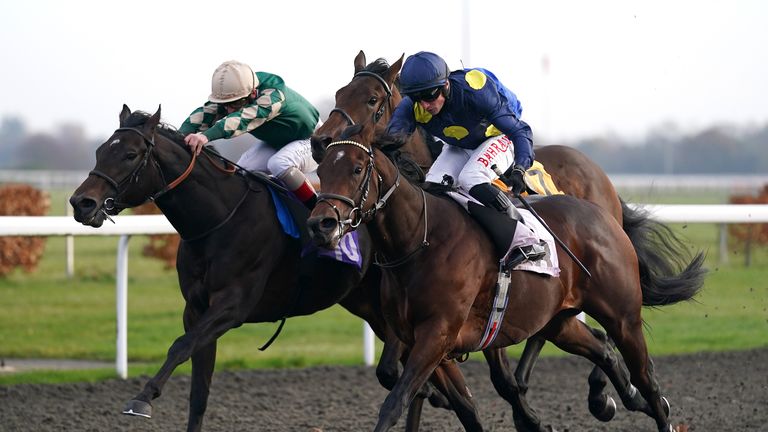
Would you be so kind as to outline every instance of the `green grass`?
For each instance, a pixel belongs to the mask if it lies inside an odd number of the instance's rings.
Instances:
[[[0,281],[0,358],[58,358],[115,361],[115,260],[117,237],[76,237],[75,277],[68,279],[65,274],[64,238],[50,237],[47,242],[45,255],[36,272],[29,274],[18,271]],[[752,266],[745,268],[740,248],[734,245],[728,264],[719,264],[717,253],[718,230],[715,224],[694,224],[686,226],[672,225],[676,232],[686,237],[699,249],[709,250],[707,265],[711,270],[703,292],[696,301],[658,309],[646,309],[643,313],[650,352],[654,355],[707,351],[738,350],[768,346],[768,250],[764,247],[753,249]],[[277,327],[277,323],[250,324],[230,331],[219,340],[216,369],[295,367],[325,364],[362,364],[362,322],[339,307],[333,307],[316,315],[289,319],[280,337],[268,350],[262,352],[257,349],[270,338]],[[169,346],[182,332],[181,317],[184,303],[177,286],[175,270],[164,270],[161,262],[143,257],[140,252],[147,239],[138,235],[130,241],[128,329],[129,376],[152,375],[164,359]],[[27,382],[40,383],[99,380],[116,376],[113,368],[85,371],[39,371],[0,375],[0,385]],[[543,355],[558,356],[565,354],[548,344]],[[706,202],[700,198],[675,197],[675,202]],[[189,374],[190,366],[188,361],[177,370]],[[523,347],[512,347],[509,353],[518,356]],[[63,195],[52,201],[64,203]],[[52,214],[64,213],[53,209]]]

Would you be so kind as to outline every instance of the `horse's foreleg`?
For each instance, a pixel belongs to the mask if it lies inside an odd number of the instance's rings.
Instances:
[[[504,348],[483,350],[483,353],[489,366],[491,380],[498,394],[504,398],[511,406],[513,410],[513,417],[516,428],[519,432],[528,431],[542,432],[547,430],[542,427],[539,419],[534,410],[529,406],[525,396],[526,387],[520,385],[517,373],[513,376],[510,371],[509,361]],[[528,363],[534,361],[544,343],[543,339],[535,338],[526,344],[526,350],[529,350]],[[521,359],[516,371],[522,376],[527,376],[526,372],[520,372],[526,368]]]
[[[235,311],[239,302],[238,298],[227,298],[213,304],[200,315],[188,302],[184,312],[185,334],[176,339],[169,349],[165,361],[158,372],[146,383],[142,391],[126,404],[122,413],[150,418],[152,414],[151,400],[159,397],[165,384],[177,366],[188,360],[199,347],[207,345],[215,341],[228,330],[240,324],[243,321],[237,319]]]
[[[426,383],[429,376],[439,364],[446,353],[440,340],[440,332],[430,332],[437,335],[422,338],[417,336],[416,343],[410,353],[402,373],[393,389],[386,398],[379,411],[379,418],[374,431],[383,432],[394,426],[402,415],[404,409],[408,406],[422,386]],[[431,343],[419,342],[423,341],[431,341]]]
[[[478,413],[471,394],[467,385],[465,379],[456,362],[452,360],[443,360],[434,371],[429,379],[436,388],[444,395],[445,395],[450,403],[450,407],[454,410],[459,420],[466,430],[470,431],[477,430],[482,430],[482,426],[480,422]]]
[[[400,341],[388,325],[385,331],[385,338],[382,353],[376,368],[376,375],[379,382],[384,388],[391,391],[396,383],[399,375],[398,366],[398,362],[407,358],[406,349],[405,344]]]
[[[199,432],[202,428],[203,419],[207,406],[209,392],[216,359],[217,341],[214,341],[199,349],[193,353],[191,358],[192,364],[192,372],[190,392],[189,411],[187,432]]]
[[[530,376],[542,349],[546,342],[545,338],[539,335],[535,335],[526,340],[523,352],[518,362],[515,372],[515,377],[520,388],[520,392],[524,397],[527,392]]]
[[[415,397],[412,401],[409,407],[408,412],[406,419],[405,426],[405,432],[418,432],[420,428],[421,414],[423,409],[424,397]]]

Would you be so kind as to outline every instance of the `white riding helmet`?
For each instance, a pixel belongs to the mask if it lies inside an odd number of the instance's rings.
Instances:
[[[211,87],[212,91],[208,98],[210,102],[219,103],[228,103],[248,96],[258,85],[256,76],[250,67],[243,63],[234,60],[224,62],[217,68],[213,74]]]

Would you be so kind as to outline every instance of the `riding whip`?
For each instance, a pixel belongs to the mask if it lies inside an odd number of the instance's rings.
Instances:
[[[591,278],[591,274],[586,267],[575,255],[568,247],[552,230],[525,199],[519,193],[514,196],[519,199],[527,210],[536,218],[553,237],[554,239],[575,263]],[[499,177],[499,178],[504,184],[508,186],[509,182],[505,176],[495,164],[490,167]]]

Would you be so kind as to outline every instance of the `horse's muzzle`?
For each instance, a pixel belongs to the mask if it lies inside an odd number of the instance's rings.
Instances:
[[[105,217],[104,213],[100,211],[101,204],[97,200],[82,194],[75,194],[70,197],[69,201],[73,208],[74,212],[74,219],[78,222],[84,225],[89,225],[98,228],[103,224]]]
[[[339,233],[339,223],[336,218],[328,216],[316,216],[308,218],[307,225],[311,239],[312,239],[316,246],[331,249],[335,248],[338,244],[340,238]]]

